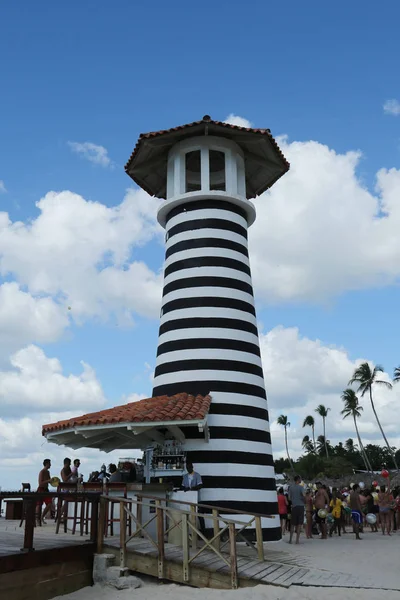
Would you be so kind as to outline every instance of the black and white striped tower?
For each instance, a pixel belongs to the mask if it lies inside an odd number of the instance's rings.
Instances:
[[[212,120],[206,115],[201,121],[164,131],[142,134],[126,167],[127,173],[144,189],[152,195],[165,199],[158,212],[159,223],[166,229],[166,254],[163,295],[153,396],[181,393],[211,395],[212,401],[208,419],[210,438],[208,444],[196,428],[186,434],[185,449],[203,478],[202,502],[250,513],[277,514],[277,503],[266,394],[260,352],[246,231],[255,219],[255,209],[250,199],[263,192],[288,170],[289,166],[269,130],[244,128]],[[279,520],[262,519],[264,540],[280,540]]]

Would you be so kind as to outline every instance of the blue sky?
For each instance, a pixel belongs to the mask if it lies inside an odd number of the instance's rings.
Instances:
[[[141,132],[162,129],[196,120],[207,114],[221,121],[234,114],[279,136],[294,171],[271,198],[267,195],[257,204],[259,224],[271,214],[281,223],[282,239],[266,248],[261,224],[253,235],[255,285],[265,348],[264,365],[273,411],[292,410],[295,424],[315,400],[334,401],[355,361],[362,358],[383,363],[389,373],[399,364],[399,287],[396,198],[400,198],[400,103],[383,110],[387,100],[399,101],[398,44],[399,3],[391,1],[380,9],[374,1],[286,3],[207,1],[194,5],[179,1],[138,3],[122,0],[116,3],[82,2],[34,4],[25,0],[0,6],[0,178],[4,188],[0,196],[0,210],[8,213],[13,236],[0,237],[0,284],[15,282],[26,301],[47,298],[61,323],[45,337],[32,323],[39,313],[34,309],[24,334],[7,319],[0,329],[4,351],[0,359],[5,384],[0,399],[7,408],[12,401],[6,397],[20,389],[9,384],[11,375],[24,370],[9,358],[30,344],[42,349],[48,359],[57,357],[65,377],[82,373],[81,360],[92,367],[102,392],[89,406],[111,405],[132,394],[150,394],[157,338],[157,311],[127,307],[135,324],[129,328],[120,316],[127,292],[105,299],[101,311],[94,308],[86,291],[81,295],[86,309],[76,310],[78,284],[72,274],[80,260],[58,264],[66,278],[55,291],[35,281],[35,273],[57,273],[57,264],[49,265],[52,251],[44,231],[61,241],[66,230],[74,237],[73,221],[83,217],[66,194],[57,206],[55,224],[41,230],[41,239],[29,238],[30,228],[42,215],[36,203],[51,191],[78,194],[89,214],[92,201],[111,208],[120,206],[132,182],[122,170]],[[128,254],[116,270],[135,262],[145,263],[156,287],[163,260],[162,238],[153,229],[145,240],[136,235],[125,243]],[[41,452],[5,438],[9,418],[17,429],[31,415],[28,400],[12,416],[6,408],[3,415],[3,443],[14,444],[13,451],[0,468],[0,480],[13,464],[29,472]],[[286,333],[296,328],[296,345],[279,352],[266,334],[280,325]],[[294,265],[297,243],[292,233],[285,235],[289,212],[301,207],[299,230],[306,232],[299,242],[299,264]],[[304,370],[319,381],[325,364],[319,349],[330,359],[333,381],[304,388]],[[281,266],[287,263],[293,271],[290,286],[274,268],[262,259],[272,250]],[[393,213],[385,231],[374,237],[374,219],[388,203]],[[90,142],[106,152],[93,163],[73,145]],[[45,409],[36,408],[32,430],[50,415],[51,392]],[[288,376],[296,383],[290,401],[280,392]],[[302,362],[302,338],[310,342],[311,361]],[[68,395],[62,410],[80,412]],[[154,221],[152,204],[142,197],[148,219]],[[25,247],[16,233],[20,221],[26,234]],[[383,169],[380,192],[375,189],[378,170]],[[366,435],[377,435],[372,424],[366,425]],[[332,231],[324,213],[333,213]],[[307,229],[314,216],[318,227]],[[317,204],[307,205],[309,192]],[[332,347],[338,347],[339,367]],[[106,257],[110,251],[106,243],[102,251]],[[282,450],[277,438],[276,451]]]

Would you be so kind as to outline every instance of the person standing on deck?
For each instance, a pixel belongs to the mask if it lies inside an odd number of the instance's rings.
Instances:
[[[38,485],[37,492],[48,492],[51,479],[50,471],[51,463],[50,459],[45,459],[43,462],[43,467],[39,473],[38,478]],[[45,519],[47,515],[51,510],[52,506],[52,498],[45,497],[43,500],[39,500],[36,505],[36,517],[38,524],[45,523]],[[45,510],[40,518],[40,513],[43,502],[46,505]]]
[[[305,493],[304,488],[300,485],[301,479],[297,474],[294,479],[294,485],[291,485],[289,489],[289,498],[292,504],[291,520],[290,537],[289,542],[291,545],[294,532],[296,528],[296,544],[299,544],[301,528],[304,522]]]

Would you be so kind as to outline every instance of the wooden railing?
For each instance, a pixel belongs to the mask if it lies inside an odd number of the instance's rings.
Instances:
[[[98,522],[98,513],[100,493],[90,492],[71,491],[67,493],[53,492],[0,492],[0,501],[4,499],[22,499],[23,503],[22,509],[23,513],[21,523],[24,522],[24,543],[20,551],[29,552],[34,550],[34,533],[36,525],[36,508],[38,504],[41,507],[45,498],[54,498],[59,500],[57,510],[61,510],[62,501],[67,499],[70,502],[79,502],[90,503],[91,507],[89,522],[89,526],[90,541],[96,542],[97,538]]]
[[[202,504],[195,504],[178,500],[164,500],[155,497],[141,495],[130,499],[105,496],[101,496],[100,501],[99,522],[97,544],[97,552],[101,553],[103,549],[109,503],[119,503],[120,511],[120,567],[126,567],[127,545],[135,538],[144,538],[152,544],[157,552],[158,560],[158,578],[164,579],[165,555],[165,538],[175,528],[180,528],[182,535],[182,548],[183,552],[182,565],[184,582],[190,582],[190,568],[194,560],[205,550],[211,551],[230,568],[231,585],[234,590],[238,587],[237,562],[237,544],[240,540],[253,548],[260,561],[264,560],[261,518],[275,518],[269,515],[251,514],[249,520],[238,520],[244,515],[239,511]],[[209,540],[197,525],[198,519],[212,520],[212,536]],[[143,523],[143,507],[155,508],[155,514]],[[251,527],[255,533],[255,545],[244,536],[242,532]],[[156,520],[156,539],[153,539],[146,528]],[[132,511],[132,506],[136,504],[136,516]],[[204,543],[199,548],[199,540]],[[225,546],[227,551],[223,553]]]

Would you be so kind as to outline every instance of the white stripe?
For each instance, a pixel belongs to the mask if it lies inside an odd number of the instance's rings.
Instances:
[[[205,287],[188,287],[172,291],[165,295],[162,300],[162,306],[171,301],[177,299],[200,297],[211,297],[232,298],[245,301],[254,306],[254,299],[252,295],[246,292],[234,288],[222,287]]]
[[[274,467],[263,465],[239,464],[215,463],[203,463],[194,461],[195,470],[200,473],[202,477],[207,476],[241,476],[254,477],[271,478],[275,479]]]
[[[261,359],[256,355],[240,351],[227,349],[209,348],[201,348],[197,349],[192,349],[178,350],[165,353],[162,354],[157,357],[156,365],[185,360],[194,359],[205,359],[224,360],[241,361],[249,364],[256,365],[261,367]]]
[[[248,257],[237,251],[226,248],[203,247],[205,248],[195,248],[174,253],[165,260],[165,268],[176,262],[192,258],[215,257],[219,257],[228,258],[239,261],[248,266],[250,265]]]
[[[186,231],[176,234],[169,238],[166,244],[166,249],[167,249],[182,241],[186,241],[194,239],[202,239],[211,238],[224,239],[238,243],[242,245],[246,248],[248,247],[247,239],[242,235],[226,230],[206,228],[196,230]]]
[[[270,455],[272,454],[272,445],[264,442],[258,442],[236,439],[214,439],[211,434],[211,438],[207,444],[204,440],[185,440],[184,447],[185,451],[198,451],[202,450],[225,451],[249,452]]]
[[[198,338],[225,339],[243,341],[259,346],[259,340],[257,335],[244,331],[240,330],[206,327],[208,328],[190,328],[178,329],[166,332],[159,336],[158,342],[158,346],[166,342],[188,339],[194,339]]]
[[[188,308],[175,310],[168,312],[161,317],[160,322],[161,325],[172,320],[194,318],[227,318],[236,319],[250,323],[253,325],[257,326],[257,321],[255,316],[248,312],[235,309],[220,307],[209,307],[204,307]]]
[[[206,276],[230,278],[234,278],[247,283],[252,286],[252,280],[250,275],[236,269],[229,269],[225,267],[217,267],[203,266],[201,267],[195,267],[179,270],[169,274],[164,279],[164,286],[173,281],[200,276]]]
[[[203,209],[199,209],[181,212],[170,219],[166,226],[166,230],[169,231],[176,225],[190,221],[205,219],[219,219],[238,224],[247,229],[247,221],[241,216],[232,211],[209,208],[205,208]]]
[[[156,376],[153,381],[153,387],[187,381],[208,381],[217,380],[227,382],[248,384],[258,386],[264,390],[264,381],[262,377],[247,373],[232,371],[227,371],[218,369],[212,370],[204,370],[200,369],[184,371],[180,371],[177,364],[177,371]]]
[[[268,431],[267,421],[263,419],[259,419],[251,417],[247,417],[236,415],[227,415],[209,414],[207,419],[209,426],[225,427],[242,427],[248,429],[263,431]]]
[[[210,391],[210,396],[211,394],[213,404],[235,404],[240,405],[251,406],[268,410],[268,404],[265,399],[256,397],[251,395],[233,393],[223,392],[214,392]]]
[[[277,502],[277,496],[276,491],[258,490],[254,489],[218,488],[202,488],[200,496],[201,498],[200,502],[207,504],[208,502],[227,501],[265,502]]]

